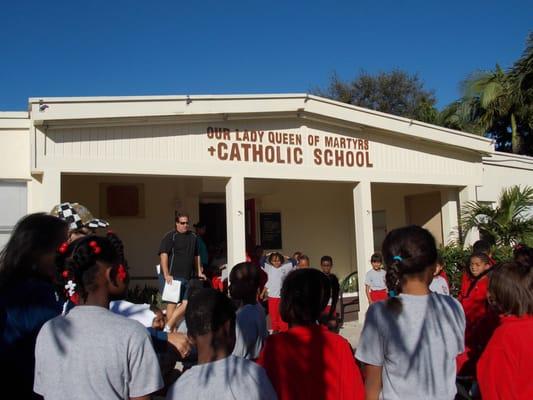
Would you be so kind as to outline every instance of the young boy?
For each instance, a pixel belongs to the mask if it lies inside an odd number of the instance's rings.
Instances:
[[[260,279],[259,269],[250,263],[247,262],[238,264],[231,270],[230,277],[231,284],[229,289],[232,300],[237,303],[238,307],[236,318],[236,343],[233,351],[233,355],[253,360],[257,359],[268,335],[265,311],[262,305],[257,300],[260,293]]]
[[[475,376],[475,366],[481,354],[498,323],[498,317],[488,306],[487,296],[489,283],[489,273],[491,269],[491,265],[489,257],[483,253],[475,253],[470,256],[469,270],[464,273],[461,287],[458,299],[463,307],[466,319],[465,344],[465,352],[458,357],[458,374],[465,376]]]
[[[299,268],[309,268],[310,266],[310,260],[308,256],[304,254],[301,254],[299,258],[296,267]]]
[[[332,274],[331,272],[333,265],[333,261],[331,256],[326,255],[321,257],[320,264],[322,272],[327,276],[330,282],[331,290],[331,295],[325,308],[321,318],[321,322],[326,324],[330,330],[335,331],[338,329],[337,323],[337,318],[336,309],[339,297],[340,289],[340,285],[338,279],[335,274]]]
[[[186,399],[192,400],[197,399],[261,399],[268,400],[278,398],[263,368],[249,360],[231,355],[235,342],[235,309],[230,299],[223,294],[213,289],[200,289],[190,296],[185,317],[190,339],[195,343],[198,350],[198,364],[185,372],[169,390],[165,399],[169,400]]]
[[[365,279],[365,283],[366,293],[369,303],[370,304],[379,301],[387,299],[387,288],[385,280],[386,272],[382,268],[382,258],[380,253],[374,253],[371,257],[370,261],[372,266],[371,270],[367,272]]]

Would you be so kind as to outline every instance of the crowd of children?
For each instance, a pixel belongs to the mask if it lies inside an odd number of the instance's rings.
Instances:
[[[57,217],[34,213],[20,220],[0,257],[0,350],[2,387],[15,398],[76,399],[147,399],[154,394],[178,399],[453,399],[457,391],[456,381],[468,380],[471,398],[494,399],[533,399],[533,382],[528,378],[533,368],[533,347],[528,343],[533,332],[533,253],[526,245],[516,246],[514,261],[496,264],[485,241],[476,242],[456,300],[450,293],[450,286],[432,234],[419,226],[409,226],[389,231],[380,251],[370,257],[371,268],[364,278],[369,305],[358,347],[354,350],[338,332],[337,307],[341,285],[332,271],[333,257],[322,256],[319,269],[311,267],[310,259],[299,251],[289,258],[275,252],[265,255],[256,253],[252,260],[235,265],[230,271],[228,293],[210,288],[209,281],[191,281],[185,317],[175,332],[164,333],[165,315],[155,307],[145,311],[149,316],[144,324],[114,312],[110,302],[125,299],[130,276],[122,242],[115,233],[97,237],[91,230],[73,236],[69,225]],[[182,373],[174,369],[177,359],[183,363]]]

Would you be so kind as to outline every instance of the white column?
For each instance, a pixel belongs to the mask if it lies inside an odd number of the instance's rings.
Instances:
[[[226,208],[227,230],[227,263],[229,271],[237,263],[245,261],[245,207],[244,178],[241,176],[235,176],[230,178],[226,185],[225,191],[226,193]]]
[[[477,196],[476,187],[473,185],[463,187],[460,191],[459,194],[460,209],[466,202],[471,201],[477,201]],[[476,241],[480,239],[478,228],[474,228],[467,232],[462,232],[463,237],[464,241],[464,246],[465,248],[472,245]]]
[[[370,267],[370,258],[374,251],[373,234],[372,209],[371,196],[371,186],[369,181],[362,181],[357,184],[353,191],[354,205],[356,252],[359,293],[359,321],[363,321],[369,306],[365,291],[365,276]]]
[[[447,245],[457,241],[459,232],[459,219],[458,196],[456,189],[444,189],[440,191],[441,195],[441,210],[442,220],[443,240],[443,244]]]
[[[61,172],[53,169],[47,169],[41,174],[35,175],[32,180],[28,185],[28,212],[50,212],[54,206],[60,203],[61,197]]]

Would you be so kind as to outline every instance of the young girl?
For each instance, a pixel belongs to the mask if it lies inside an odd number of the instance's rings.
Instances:
[[[364,388],[359,370],[355,362],[351,347],[345,339],[316,323],[330,296],[329,280],[326,275],[316,269],[296,269],[289,274],[283,283],[280,309],[283,319],[289,322],[290,327],[288,331],[269,336],[259,359],[258,363],[264,367],[280,400],[330,400],[345,399],[362,400],[364,396]]]
[[[516,263],[505,263],[494,268],[489,286],[489,301],[501,316],[501,324],[494,332],[477,365],[477,374],[483,400],[504,399],[533,399],[533,382],[530,375],[533,370],[533,346],[531,346],[531,337],[533,337],[533,271],[530,267]]]
[[[448,280],[443,276],[444,268],[444,264],[442,258],[439,256],[437,259],[435,272],[432,281],[430,285],[430,290],[433,292],[446,295],[450,295]]]
[[[55,290],[54,284],[57,279],[55,263],[56,248],[67,239],[67,224],[56,217],[38,213],[26,216],[18,222],[0,256],[0,374],[4,390],[8,393],[15,393],[14,397],[22,399],[31,399],[33,395],[34,355],[36,337],[43,324],[61,313],[63,301],[59,297]]]
[[[281,319],[279,310],[280,300],[280,292],[283,281],[285,277],[294,267],[290,262],[283,264],[284,257],[280,253],[274,252],[269,255],[268,260],[265,264],[264,269],[268,277],[266,284],[266,286],[268,293],[268,312],[270,316],[271,324],[271,328],[274,333],[287,330],[289,325]]]
[[[387,299],[387,289],[385,281],[385,272],[382,268],[382,256],[378,253],[376,253],[371,256],[371,261],[372,269],[367,272],[365,279],[365,283],[366,293],[369,303],[370,304],[379,301]]]
[[[486,254],[482,253],[475,253],[471,255],[469,263],[469,270],[464,274],[460,291],[458,298],[462,305],[466,316],[465,348],[465,352],[458,357],[458,369],[459,375],[466,376],[475,376],[475,366],[482,352],[498,323],[497,315],[488,307],[487,297],[489,282],[489,274],[491,267],[490,260]]]
[[[265,312],[263,306],[257,302],[260,291],[260,280],[259,269],[249,262],[237,264],[231,271],[230,276],[230,294],[232,299],[237,303],[238,309],[236,315],[236,343],[233,351],[233,355],[253,360],[257,359],[268,335]]]
[[[109,239],[95,236],[89,236],[74,241],[69,249],[60,247],[60,251],[71,254],[64,264],[62,274],[69,297],[78,296],[78,304],[65,316],[56,317],[44,325],[37,338],[35,353],[36,361],[34,391],[46,398],[98,398],[115,399],[146,398],[163,386],[157,358],[146,329],[138,322],[113,313],[109,310],[109,301],[124,298],[128,285],[128,274],[115,247]]]
[[[408,226],[390,231],[384,240],[382,251],[386,267],[386,280],[388,289],[400,295],[370,305],[368,310],[359,344],[356,353],[356,358],[365,364],[366,382],[366,399],[453,399],[456,392],[456,356],[463,350],[464,342],[465,317],[460,304],[453,297],[432,293],[428,288],[433,277],[437,255],[435,240],[429,231],[418,226]]]

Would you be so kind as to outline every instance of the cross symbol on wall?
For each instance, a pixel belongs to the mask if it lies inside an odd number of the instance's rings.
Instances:
[[[215,151],[217,150],[212,146],[208,148],[208,152],[209,152],[211,156],[213,156]]]

